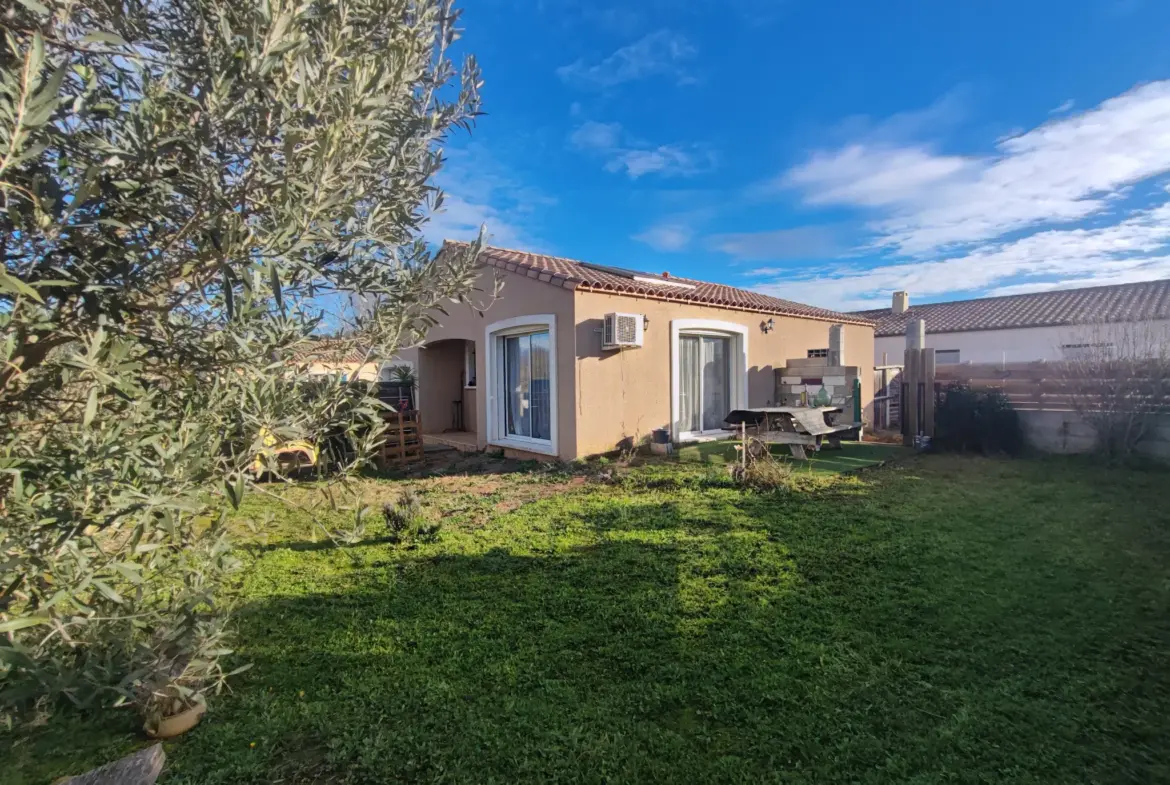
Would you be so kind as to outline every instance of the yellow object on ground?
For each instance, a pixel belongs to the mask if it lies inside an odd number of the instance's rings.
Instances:
[[[272,462],[283,464],[292,463],[293,467],[316,466],[319,456],[319,452],[317,446],[307,441],[297,440],[282,442],[270,431],[266,428],[261,428],[260,435],[264,446],[256,455],[252,463],[252,471],[258,475],[262,474]]]

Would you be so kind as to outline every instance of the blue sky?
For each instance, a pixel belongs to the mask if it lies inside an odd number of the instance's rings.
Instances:
[[[485,79],[483,116],[472,134],[453,137],[439,182],[448,193],[447,209],[427,229],[430,239],[466,237],[484,222],[496,245],[558,254],[601,263],[713,280],[837,309],[887,306],[892,290],[908,289],[914,303],[1170,276],[1170,3],[1165,0],[1029,0],[966,2],[842,0],[643,0],[627,3],[577,0],[478,0],[463,3],[464,48],[478,57]]]

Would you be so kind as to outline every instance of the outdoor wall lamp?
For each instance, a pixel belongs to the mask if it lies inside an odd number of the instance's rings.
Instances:
[[[650,319],[647,315],[643,315],[643,326],[644,330],[647,330],[650,324]]]
[[[774,321],[771,317],[765,322],[761,322],[761,329],[763,333],[767,334],[774,330]]]

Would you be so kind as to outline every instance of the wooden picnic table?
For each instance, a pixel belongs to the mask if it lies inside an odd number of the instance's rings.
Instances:
[[[857,434],[862,423],[834,423],[831,416],[843,412],[841,407],[827,406],[823,407],[767,407],[733,410],[725,419],[726,424],[739,427],[746,440],[749,435],[757,452],[766,451],[769,444],[789,444],[792,455],[800,459],[807,459],[806,447],[818,452],[826,445],[831,448],[840,449],[842,436]]]

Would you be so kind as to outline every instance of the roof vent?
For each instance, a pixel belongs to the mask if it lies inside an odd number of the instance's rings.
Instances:
[[[907,312],[909,308],[909,294],[905,291],[897,291],[893,293],[891,313],[898,314],[903,314]]]

